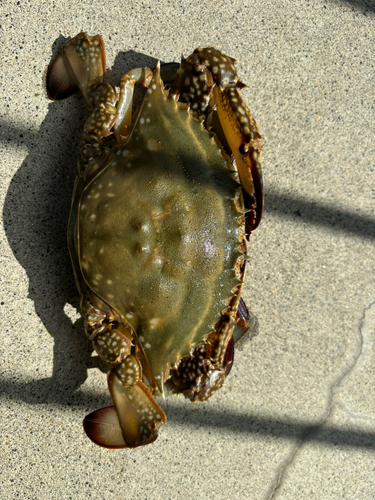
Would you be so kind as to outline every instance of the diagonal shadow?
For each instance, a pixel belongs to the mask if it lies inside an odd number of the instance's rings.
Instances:
[[[308,440],[334,445],[339,445],[375,449],[375,432],[366,432],[354,429],[344,430],[337,427],[316,425],[295,419],[280,419],[261,416],[249,413],[238,413],[194,406],[194,408],[183,407],[169,404],[172,411],[168,413],[168,420],[179,425],[198,427],[207,427],[218,430],[223,429],[236,433],[250,433],[265,436],[271,436],[276,438],[299,439],[308,436]]]
[[[300,220],[309,224],[322,227],[328,227],[331,231],[345,233],[352,236],[356,236],[362,239],[375,239],[375,219],[367,216],[336,208],[325,204],[321,202],[310,201],[297,196],[285,195],[274,190],[270,189],[264,195],[265,214],[271,215],[276,212],[278,216],[283,216],[296,221]]]
[[[250,413],[242,413],[225,410],[220,410],[210,407],[210,403],[192,404],[186,400],[171,398],[166,404],[159,400],[167,414],[168,423],[195,429],[207,428],[213,431],[223,431],[238,434],[252,434],[260,436],[269,436],[274,438],[312,441],[335,446],[345,446],[375,450],[375,432],[367,432],[356,429],[342,429],[338,427],[326,425],[322,426],[295,419],[282,419],[262,416]],[[51,379],[46,379],[28,383],[24,383],[11,380],[2,381],[0,394],[3,398],[26,402],[33,405],[38,404],[53,405],[76,408],[84,408],[86,412],[111,404],[109,395],[97,394],[91,391],[71,393]]]

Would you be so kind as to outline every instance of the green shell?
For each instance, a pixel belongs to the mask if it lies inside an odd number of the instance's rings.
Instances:
[[[160,387],[170,367],[174,367],[182,355],[186,355],[212,331],[238,282],[235,271],[239,250],[240,226],[237,218],[242,215],[235,202],[238,185],[213,139],[207,131],[171,98],[165,98],[157,70],[145,98],[132,135],[126,143],[114,147],[106,166],[84,189],[80,199],[78,221],[78,257],[85,282],[91,289],[116,310],[132,325],[143,347],[153,373]]]

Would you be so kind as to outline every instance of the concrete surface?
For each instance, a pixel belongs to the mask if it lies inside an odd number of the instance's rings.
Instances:
[[[348,0],[160,1],[5,1],[0,5],[1,89],[1,198],[4,204],[1,232],[1,400],[0,498],[5,499],[269,499],[375,499],[375,316],[374,77],[375,1]],[[242,344],[225,387],[205,404],[195,405],[176,397],[163,404],[169,420],[155,444],[132,451],[110,451],[94,446],[85,436],[80,424],[85,414],[109,402],[104,373],[88,367],[94,364],[76,309],[78,301],[67,252],[65,232],[76,165],[77,146],[85,112],[78,97],[59,104],[48,102],[43,86],[46,68],[65,40],[83,30],[105,37],[109,78],[115,82],[131,67],[178,59],[198,46],[213,45],[239,60],[238,74],[250,86],[243,94],[264,136],[265,215],[260,228],[252,235],[245,298],[259,325],[257,337]]]

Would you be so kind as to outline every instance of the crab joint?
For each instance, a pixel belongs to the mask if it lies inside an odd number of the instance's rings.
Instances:
[[[242,186],[246,193],[256,201],[256,217],[251,229],[255,229],[259,224],[261,218],[263,205],[262,175],[260,162],[261,158],[261,137],[254,120],[250,112],[241,97],[239,89],[232,86],[225,90],[215,85],[214,92],[215,102],[219,119],[224,133],[234,157]]]

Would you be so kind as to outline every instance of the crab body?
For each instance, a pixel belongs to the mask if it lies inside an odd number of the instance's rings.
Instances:
[[[68,233],[69,246],[78,289],[82,295],[81,306],[86,332],[98,354],[113,365],[107,377],[113,405],[90,414],[84,421],[85,432],[97,444],[108,447],[134,447],[150,443],[156,439],[159,426],[167,421],[154,396],[182,393],[193,401],[205,400],[222,385],[233,361],[233,335],[238,336],[247,330],[247,311],[241,297],[246,261],[246,236],[259,224],[262,206],[260,159],[260,136],[252,117],[240,96],[241,85],[234,69],[233,60],[215,49],[199,49],[176,70],[172,65],[172,77],[167,86],[163,82],[159,64],[153,72],[147,68],[133,70],[122,79],[119,98],[114,87],[104,81],[105,65],[103,42],[99,36],[91,37],[81,33],[67,43],[51,65],[47,77],[47,88],[51,99],[63,99],[80,89],[91,111],[85,126],[80,148],[79,175],[76,182]],[[132,98],[134,83],[141,83],[147,90],[140,110],[133,115]],[[113,133],[117,143],[105,144],[105,138]]]

